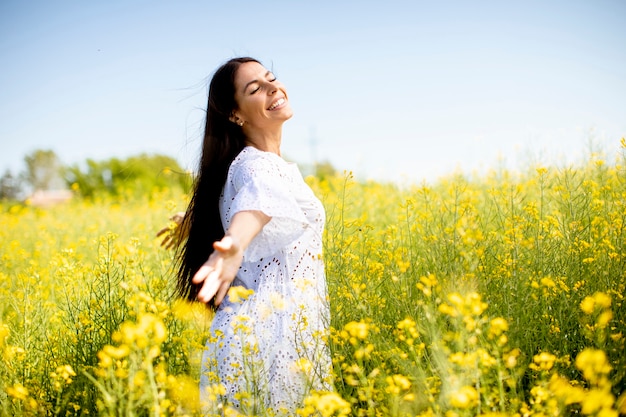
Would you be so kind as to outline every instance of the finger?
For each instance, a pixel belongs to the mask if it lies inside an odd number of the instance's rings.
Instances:
[[[197,284],[199,284],[206,280],[209,274],[213,271],[213,267],[205,264],[205,265],[201,266],[196,273],[192,278],[192,283]]]
[[[200,267],[192,279],[192,283],[198,284],[208,279],[209,275],[215,272],[218,279],[220,277],[223,264],[223,260],[221,257],[216,260],[214,254],[212,254],[207,262]]]
[[[224,236],[221,241],[218,241],[214,242],[213,247],[217,250],[221,252],[226,252],[230,250],[233,246],[233,239],[229,236]]]
[[[219,288],[220,283],[216,276],[215,270],[209,274],[209,277],[205,281],[197,296],[197,299],[202,302],[207,303],[214,297]]]
[[[176,212],[178,213],[174,213],[170,219],[176,222],[180,222],[184,217],[185,216],[185,212]]]
[[[222,284],[222,273],[223,259],[219,258],[216,263],[214,267],[208,274],[205,279],[202,287],[198,295],[198,299],[203,302],[208,303],[215,295],[219,289]]]
[[[217,307],[223,300],[228,292],[229,289],[231,285],[227,282],[224,282],[219,288],[215,297],[215,301],[214,302]]]
[[[158,237],[162,235],[168,231],[169,231],[169,228],[167,227],[162,229],[155,235]]]

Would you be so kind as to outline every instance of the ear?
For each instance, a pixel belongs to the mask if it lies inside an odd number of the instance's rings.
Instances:
[[[232,111],[229,117],[229,121],[233,122],[231,123],[239,124],[240,120],[239,116],[237,115],[236,111]]]

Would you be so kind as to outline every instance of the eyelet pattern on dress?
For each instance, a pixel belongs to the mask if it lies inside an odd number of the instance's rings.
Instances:
[[[243,301],[233,302],[227,297],[217,311],[212,323],[204,355],[200,389],[202,398],[207,401],[206,392],[217,384],[223,384],[226,393],[222,399],[240,409],[247,406],[238,394],[251,393],[264,407],[293,413],[310,389],[331,390],[331,361],[326,342],[329,319],[329,311],[322,253],[322,236],[325,220],[324,207],[304,181],[296,165],[288,163],[278,155],[246,147],[231,164],[220,202],[220,209],[223,226],[226,231],[233,216],[239,211],[258,210],[272,218],[244,252],[244,259],[233,285],[255,290],[253,294]]]

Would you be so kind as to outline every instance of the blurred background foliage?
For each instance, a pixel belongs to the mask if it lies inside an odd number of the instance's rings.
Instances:
[[[138,197],[167,189],[179,190],[185,193],[189,191],[193,182],[193,172],[184,169],[173,157],[160,154],[148,154],[144,153],[124,158],[113,158],[101,160],[88,159],[84,162],[64,165],[53,150],[38,149],[24,156],[24,169],[20,172],[5,171],[0,178],[0,200],[9,201],[24,201],[35,193],[71,190],[74,195],[87,198],[106,197]],[[324,161],[313,165],[302,165],[303,174],[311,174],[321,179],[334,176],[338,171],[328,162]]]

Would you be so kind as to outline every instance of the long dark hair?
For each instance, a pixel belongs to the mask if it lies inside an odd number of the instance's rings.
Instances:
[[[177,294],[181,297],[194,302],[201,286],[192,283],[192,277],[207,260],[213,250],[212,243],[222,239],[225,232],[222,225],[219,210],[219,199],[223,189],[230,164],[245,146],[245,137],[241,127],[229,120],[232,112],[238,108],[235,98],[235,76],[241,64],[249,62],[260,62],[255,59],[247,57],[232,58],[215,71],[209,86],[208,101],[206,113],[206,119],[201,158],[192,196],[181,227],[187,232],[187,241],[178,248]]]

